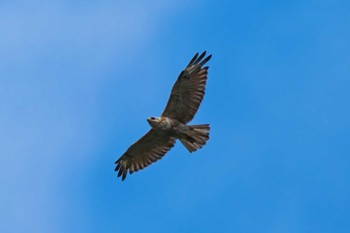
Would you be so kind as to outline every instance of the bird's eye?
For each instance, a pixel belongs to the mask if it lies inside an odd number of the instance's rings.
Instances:
[[[155,120],[155,117],[151,117],[151,120]]]

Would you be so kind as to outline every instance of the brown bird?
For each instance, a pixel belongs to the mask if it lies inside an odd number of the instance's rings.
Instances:
[[[151,117],[146,119],[152,128],[141,138],[129,147],[127,151],[115,162],[116,166],[115,171],[118,171],[118,177],[122,176],[122,180],[124,180],[128,172],[131,174],[144,168],[160,159],[174,146],[176,139],[179,139],[189,152],[193,152],[205,145],[209,137],[210,124],[192,125],[186,124],[191,121],[196,113],[204,96],[209,66],[202,67],[211,59],[211,54],[205,58],[206,50],[201,55],[195,54],[185,69],[180,74],[172,89],[170,97],[164,111],[160,117]]]

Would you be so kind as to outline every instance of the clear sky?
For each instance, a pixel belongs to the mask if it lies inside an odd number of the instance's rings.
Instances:
[[[111,0],[105,1],[18,1],[0,1],[0,232],[56,233],[97,232],[244,232],[275,233],[304,232],[350,232],[350,5],[350,1],[324,0],[263,1],[259,0],[237,1],[172,1],[168,0],[140,1]],[[180,142],[160,161],[137,173],[130,175],[122,183],[114,171],[114,162],[128,147],[148,130],[147,117],[161,114],[169,96],[171,88],[178,75],[195,53],[205,50],[212,54],[206,96],[192,124],[211,123],[211,141],[202,149],[190,155]]]

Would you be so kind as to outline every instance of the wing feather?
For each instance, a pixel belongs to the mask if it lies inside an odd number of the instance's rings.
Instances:
[[[198,109],[204,97],[207,78],[208,72],[208,66],[202,67],[207,62],[211,59],[211,54],[205,58],[206,52],[204,51],[198,58],[198,53],[193,57],[186,68],[180,74],[172,89],[170,97],[164,111],[162,115],[167,117],[177,119],[183,123],[187,123],[192,120]]]
[[[128,170],[130,174],[131,174],[140,170],[155,162],[160,159],[174,146],[176,138],[172,137],[169,135],[151,129],[140,139],[128,148],[128,150],[115,162],[116,166],[115,171],[118,171],[118,177],[122,176],[122,181],[126,178]]]

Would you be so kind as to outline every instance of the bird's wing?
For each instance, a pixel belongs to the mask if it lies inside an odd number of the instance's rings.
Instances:
[[[128,150],[115,162],[116,166],[115,171],[118,171],[118,177],[121,176],[123,181],[126,177],[128,170],[130,174],[131,174],[140,170],[146,167],[152,163],[160,159],[174,146],[176,138],[172,137],[169,135],[151,129],[141,138],[128,148]]]
[[[211,54],[205,58],[206,52],[203,52],[198,58],[198,53],[194,56],[185,69],[180,74],[172,89],[171,94],[165,109],[162,115],[171,118],[177,119],[183,123],[187,123],[192,120],[197,111],[205,93],[205,89],[207,78],[208,70],[208,66],[204,67],[202,66],[211,59]]]

